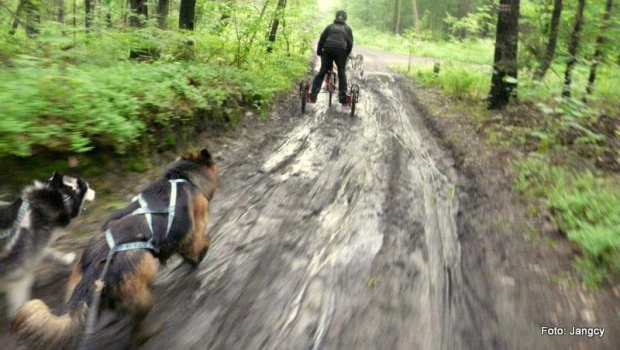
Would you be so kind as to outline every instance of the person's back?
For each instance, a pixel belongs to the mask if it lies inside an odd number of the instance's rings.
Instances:
[[[341,103],[347,103],[347,97],[346,93],[347,89],[346,75],[345,68],[347,59],[351,52],[353,47],[353,36],[351,28],[346,24],[347,16],[346,11],[337,11],[335,21],[324,29],[319,40],[317,48],[317,53],[321,58],[321,68],[314,80],[311,93],[311,101],[315,102],[325,76],[335,62],[338,68],[339,86],[339,99]]]
[[[328,48],[345,49],[348,57],[352,48],[352,44],[353,38],[351,29],[344,20],[337,18],[334,22],[327,27],[324,32],[326,35],[322,48]],[[321,43],[319,41],[319,48],[321,47]]]

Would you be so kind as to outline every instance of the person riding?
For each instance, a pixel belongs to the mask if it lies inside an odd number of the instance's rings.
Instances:
[[[324,29],[320,37],[317,48],[317,55],[321,57],[321,67],[319,72],[314,79],[311,91],[311,97],[309,102],[315,103],[325,76],[332,68],[335,61],[338,71],[339,101],[343,104],[348,104],[350,100],[347,95],[347,83],[345,70],[347,59],[351,52],[353,47],[353,36],[351,28],[346,24],[347,14],[345,11],[341,10],[336,13],[335,21]]]

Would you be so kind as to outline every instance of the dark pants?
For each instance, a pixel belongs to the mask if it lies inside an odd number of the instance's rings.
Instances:
[[[312,96],[315,100],[320,90],[326,74],[332,69],[334,61],[335,62],[338,70],[338,76],[339,98],[340,102],[344,102],[346,99],[347,85],[345,69],[347,58],[347,53],[345,49],[324,48],[321,58],[321,67],[319,72],[314,79],[311,92],[312,92]]]

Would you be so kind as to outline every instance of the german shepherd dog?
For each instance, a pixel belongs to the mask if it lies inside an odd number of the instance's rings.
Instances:
[[[171,164],[160,179],[150,184],[141,195],[151,208],[167,208],[172,193],[170,180],[186,180],[178,184],[174,219],[168,224],[168,215],[152,215],[152,234],[146,215],[130,215],[141,206],[135,201],[112,215],[101,230],[112,232],[115,244],[151,241],[156,250],[138,249],[117,252],[111,259],[103,284],[97,283],[110,249],[104,234],[95,237],[87,244],[80,259],[75,268],[68,284],[67,313],[61,316],[54,316],[42,301],[34,300],[24,305],[18,312],[12,324],[13,333],[20,344],[39,349],[66,349],[75,348],[84,332],[85,318],[96,288],[102,288],[99,310],[100,315],[111,313],[120,317],[130,317],[130,327],[123,327],[125,332],[130,329],[132,339],[126,341],[134,345],[139,333],[140,324],[154,305],[154,299],[151,292],[160,265],[176,253],[193,266],[197,266],[203,260],[210,246],[210,240],[205,232],[209,217],[209,203],[217,187],[218,168],[208,151],[204,149],[200,152],[185,154]],[[91,344],[91,348],[102,348],[101,344]],[[124,348],[125,346],[115,345],[115,349]],[[165,230],[170,226],[170,231]]]
[[[46,259],[66,265],[72,264],[75,258],[75,253],[64,254],[54,250],[50,247],[59,236],[62,228],[66,227],[70,221],[82,212],[85,202],[94,200],[95,193],[84,179],[68,176],[59,173],[55,173],[50,179],[36,180],[24,188],[20,197],[10,203],[0,203],[0,289],[6,292],[8,303],[8,318],[12,316],[20,306],[29,300],[36,270],[41,260]]]

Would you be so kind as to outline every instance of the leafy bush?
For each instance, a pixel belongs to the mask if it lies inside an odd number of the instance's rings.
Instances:
[[[484,67],[472,66],[468,67],[446,63],[441,66],[439,75],[434,75],[432,65],[417,66],[408,74],[415,80],[430,85],[438,86],[447,94],[458,98],[462,100],[482,100],[489,89],[490,81],[489,74]]]
[[[581,247],[582,255],[576,262],[576,266],[583,274],[585,282],[592,286],[596,286],[605,281],[614,281],[620,272],[620,187],[614,180],[597,177],[590,172],[572,173],[563,168],[548,165],[547,161],[541,157],[530,157],[524,161],[514,162],[519,175],[515,183],[515,190],[532,196],[545,198],[545,206],[551,212],[556,223],[561,230],[566,233],[568,238]]]
[[[423,33],[422,38],[404,34],[403,36],[365,26],[352,17],[349,21],[354,32],[355,40],[355,45],[359,45],[394,52],[409,54],[410,46],[415,47],[411,55],[421,57],[435,58],[447,61],[451,61],[468,62],[480,64],[491,64],[493,56],[494,42],[488,39],[475,39],[460,41],[442,41],[424,40],[424,38],[430,38],[428,32]]]
[[[137,142],[144,133],[150,130],[168,127],[173,123],[191,124],[201,115],[206,115],[215,122],[226,123],[236,120],[239,104],[259,107],[276,95],[290,88],[292,81],[307,71],[304,61],[276,58],[277,62],[258,64],[247,69],[241,69],[194,63],[173,64],[165,63],[142,64],[126,62],[107,67],[84,66],[63,68],[57,66],[24,68],[0,70],[0,103],[3,107],[3,120],[0,124],[0,156],[12,155],[29,156],[35,146],[57,151],[84,152],[98,144],[112,145],[118,153],[122,153]]]
[[[495,32],[494,23],[493,8],[488,5],[483,5],[476,8],[475,12],[469,13],[461,18],[458,18],[450,15],[450,13],[446,13],[446,17],[444,20],[450,28],[450,33],[452,37],[466,36],[471,37],[471,36],[480,37],[486,31],[493,33]]]
[[[154,143],[173,145],[176,141],[173,135],[215,125],[231,126],[239,120],[242,108],[249,107],[265,112],[269,101],[290,88],[308,71],[310,35],[314,33],[314,27],[305,23],[315,4],[308,0],[303,0],[287,7],[286,26],[281,26],[276,44],[268,42],[265,36],[276,5],[271,3],[261,11],[251,2],[237,5],[233,14],[220,2],[204,2],[197,6],[197,27],[195,31],[160,30],[152,18],[144,28],[129,28],[124,21],[128,10],[105,1],[97,11],[111,14],[110,28],[103,15],[96,17],[90,30],[56,22],[56,15],[43,8],[37,35],[27,36],[21,28],[12,36],[6,30],[0,33],[0,157],[14,156],[27,157],[41,150],[64,152],[84,152],[97,147],[110,147],[120,154],[137,147],[147,148]],[[130,52],[157,53],[140,64],[130,59]],[[268,45],[273,45],[273,53],[265,54]],[[232,17],[225,21],[220,19],[224,13]],[[13,19],[0,16],[0,20],[12,21]],[[174,27],[174,15],[168,28]]]

